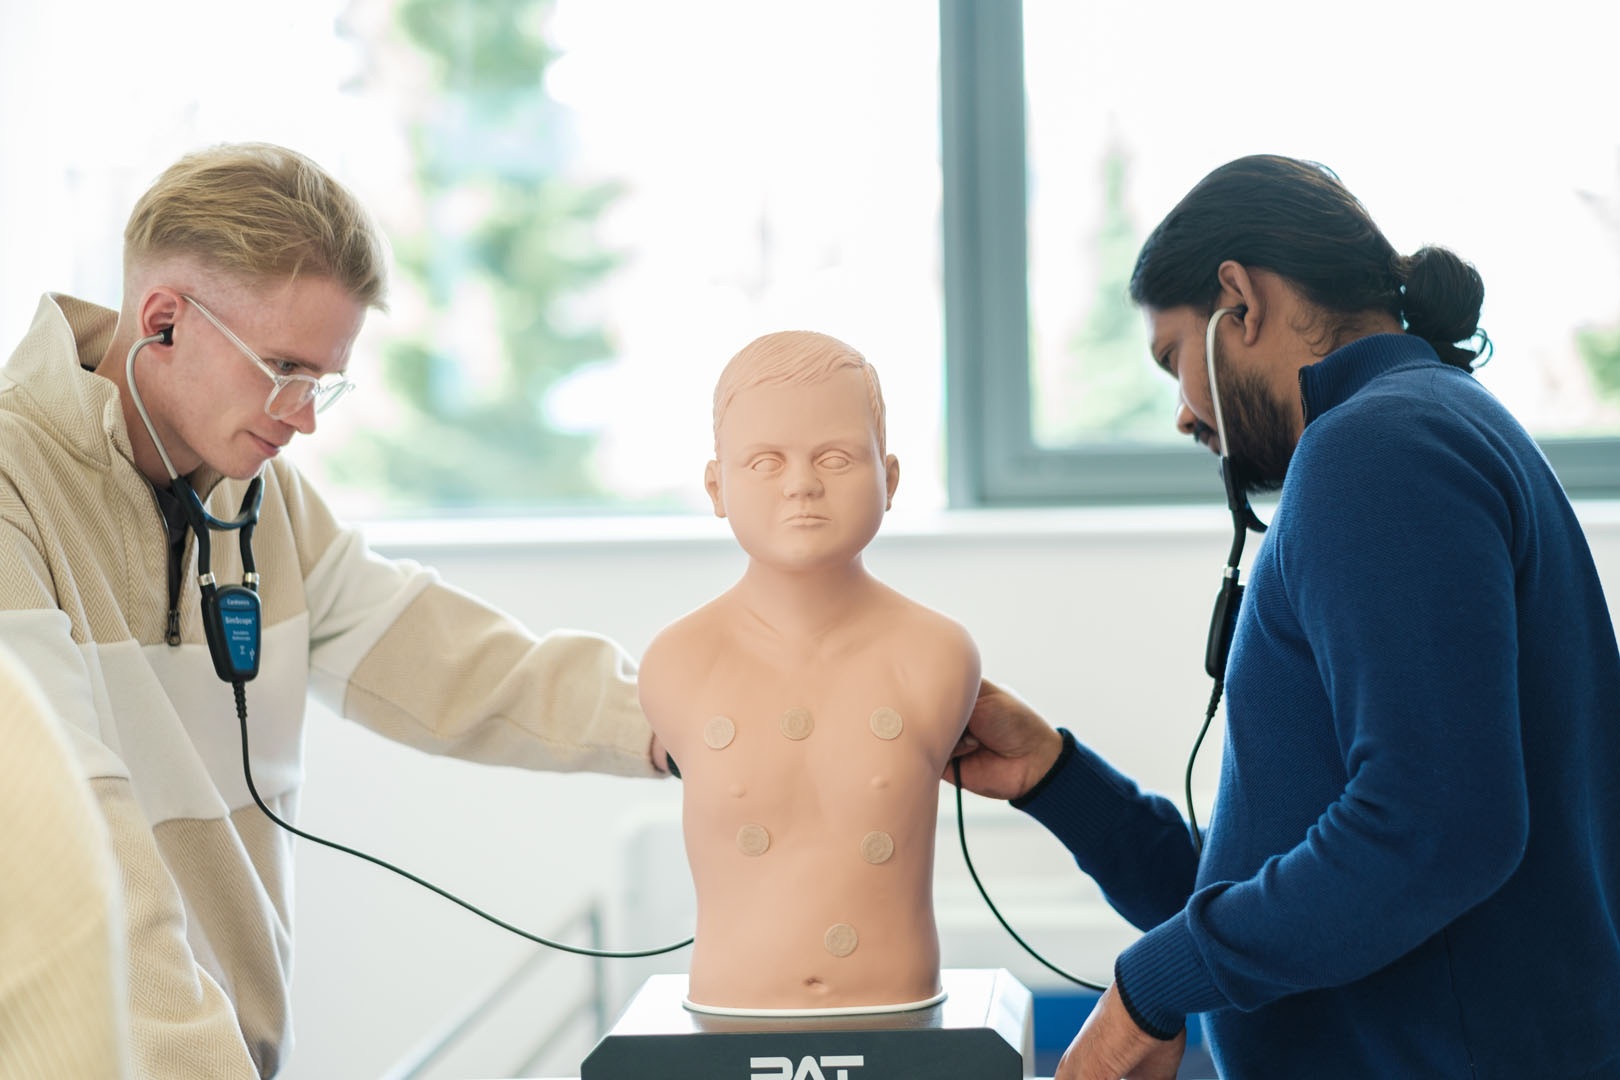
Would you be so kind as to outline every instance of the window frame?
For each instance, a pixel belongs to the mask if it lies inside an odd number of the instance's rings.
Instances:
[[[1186,446],[1098,443],[1059,448],[1040,447],[1033,438],[1030,378],[1023,0],[940,0],[941,87],[947,497],[951,508],[1219,502],[1224,498],[1214,461]],[[1550,437],[1537,440],[1571,498],[1620,498],[1620,437]]]

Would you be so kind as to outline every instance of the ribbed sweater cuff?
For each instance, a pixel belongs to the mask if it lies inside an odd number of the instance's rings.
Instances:
[[[1156,1039],[1166,1041],[1173,1039],[1185,1026],[1184,1019],[1172,1029],[1157,1026],[1142,1014],[1130,997],[1120,977],[1118,962],[1116,959],[1114,979],[1116,992],[1122,1004],[1134,1023],[1147,1034]]]
[[[1063,749],[1053,767],[1027,794],[1011,801],[1011,805],[1029,814],[1058,837],[1079,839],[1080,843],[1065,841],[1072,850],[1081,850],[1085,837],[1099,834],[1112,827],[1135,793],[1134,785],[1099,757],[1079,744],[1067,729],[1059,729],[1064,741]]]
[[[1179,913],[1146,934],[1117,958],[1115,970],[1117,990],[1142,1029],[1161,1038],[1180,1030],[1188,1014],[1213,1010],[1232,1004],[1216,986],[1193,940],[1185,912]]]
[[[1071,732],[1060,727],[1061,745],[1060,753],[1046,773],[1023,795],[1009,801],[1014,808],[1024,809],[1053,783],[1054,778],[1061,774],[1069,760],[1073,757],[1077,744]]]

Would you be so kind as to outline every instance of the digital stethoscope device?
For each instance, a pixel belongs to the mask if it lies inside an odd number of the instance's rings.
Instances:
[[[1184,782],[1189,826],[1195,849],[1202,856],[1203,836],[1198,826],[1192,794],[1192,777],[1197,754],[1212,722],[1223,692],[1228,661],[1244,590],[1241,580],[1240,564],[1248,531],[1264,533],[1267,527],[1254,512],[1243,490],[1230,456],[1230,443],[1217,384],[1216,330],[1222,318],[1230,314],[1245,316],[1246,306],[1218,308],[1208,320],[1205,336],[1205,361],[1220,456],[1220,471],[1233,527],[1233,540],[1213,610],[1206,646],[1205,667],[1214,684],[1203,723],[1189,755]]]
[[[251,544],[262,501],[263,479],[256,476],[250,483],[236,517],[224,522],[209,513],[188,480],[177,473],[145,408],[134,379],[134,363],[139,350],[150,344],[173,345],[173,328],[167,327],[134,343],[126,359],[126,381],[139,414],[169,476],[169,487],[197,541],[197,568],[204,633],[216,674],[225,682],[250,681],[258,674],[261,654],[262,611]],[[242,584],[219,585],[211,569],[211,532],[216,531],[238,531],[243,572]]]
[[[216,674],[225,682],[250,681],[258,674],[261,650],[262,610],[251,546],[252,533],[257,523],[262,497],[262,477],[256,477],[250,482],[237,517],[228,523],[215,518],[202,507],[201,501],[184,478],[172,480],[171,489],[180,499],[193,532],[197,535],[199,581],[204,632]],[[211,556],[209,530],[238,531],[244,572],[242,584],[219,585],[210,569]]]

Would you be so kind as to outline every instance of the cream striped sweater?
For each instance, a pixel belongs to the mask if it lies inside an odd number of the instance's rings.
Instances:
[[[121,871],[129,961],[129,1040],[136,1077],[271,1077],[291,1050],[289,1005],[291,841],[253,807],[243,778],[232,691],[214,675],[199,619],[194,539],[187,548],[179,647],[163,644],[168,598],[165,530],[151,487],[134,466],[116,386],[91,372],[112,338],[115,312],[53,293],[42,300],[31,329],[0,375],[0,642],[19,655],[60,719],[96,798]],[[306,694],[391,738],[430,752],[523,767],[650,776],[649,730],[637,704],[633,663],[609,640],[563,631],[538,638],[412,563],[382,560],[339,524],[295,469],[278,459],[266,469],[263,506],[254,546],[264,612],[262,671],[247,687],[255,784],[282,817],[295,814]],[[246,484],[198,474],[191,479],[216,517],[234,516]],[[212,569],[224,583],[242,578],[236,544],[215,542]]]
[[[10,653],[0,646],[0,880],[0,1077],[4,1080],[110,1080],[127,1076],[128,1064],[120,914],[116,880],[104,829],[65,739],[40,692]]]

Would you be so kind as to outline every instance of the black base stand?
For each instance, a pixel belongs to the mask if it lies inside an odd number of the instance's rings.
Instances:
[[[581,1080],[931,1080],[1019,1080],[1032,1075],[1034,1060],[1031,992],[1004,969],[950,969],[941,973],[947,997],[941,1004],[908,1012],[825,1017],[739,1018],[693,1012],[681,1005],[688,985],[685,975],[660,975],[649,978],[616,1023],[581,1064]]]

